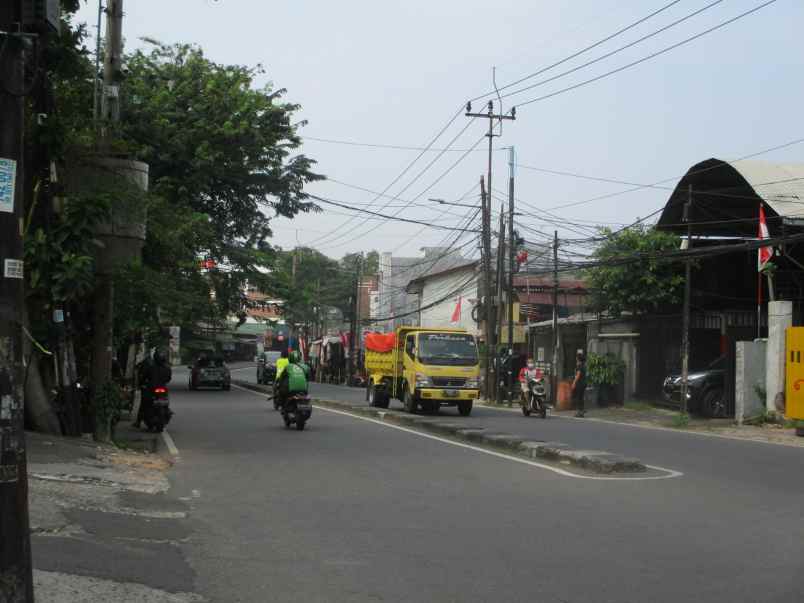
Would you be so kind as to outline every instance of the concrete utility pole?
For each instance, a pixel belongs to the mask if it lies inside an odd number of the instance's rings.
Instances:
[[[359,319],[358,315],[359,305],[359,289],[361,277],[362,258],[358,258],[356,265],[354,291],[351,306],[351,311],[352,315],[349,344],[348,382],[347,385],[351,385],[353,380],[354,373],[356,366],[355,359],[356,335],[358,328]]]
[[[4,22],[0,23],[3,51],[0,55],[0,268],[0,388],[0,601],[19,602],[34,602],[29,529],[27,467],[25,448],[22,346],[23,270],[23,253],[22,228],[24,212],[23,184],[24,130],[25,48],[27,41],[22,31],[23,2],[19,1],[3,9]]]
[[[486,399],[490,399],[493,388],[491,384],[493,372],[491,367],[493,355],[493,310],[491,296],[491,280],[490,257],[489,213],[490,201],[487,197],[483,175],[480,180],[481,190],[482,216],[482,243],[481,247],[483,278],[483,294],[481,298],[485,300],[485,324],[486,358],[484,377],[485,394]]]
[[[688,378],[689,368],[689,341],[690,319],[691,275],[691,260],[687,259],[685,263],[685,285],[683,305],[683,318],[681,351],[682,375],[680,409],[682,415],[687,413]],[[683,220],[687,225],[687,250],[691,249],[692,240],[691,235],[692,231],[690,213],[692,205],[692,184],[688,185],[688,198],[683,211]]]
[[[558,290],[559,286],[558,269],[558,250],[559,244],[557,230],[554,233],[553,256],[553,271],[552,322],[553,344],[551,396],[554,405],[557,405],[558,387],[559,376],[558,371],[559,347],[558,324]]]
[[[496,330],[495,341],[499,342],[501,339],[503,323],[504,309],[503,301],[505,276],[505,215],[504,206],[500,206],[500,221],[497,254],[496,291],[495,315]],[[502,365],[499,353],[494,355],[497,360],[497,369],[495,376],[494,400],[497,401],[500,393],[499,389],[499,385],[502,374]]]
[[[508,298],[508,349],[511,360],[508,371],[507,377],[507,401],[510,406],[513,401],[513,355],[514,345],[513,341],[514,319],[514,272],[515,258],[514,219],[515,207],[514,188],[515,166],[515,151],[512,145],[509,155],[509,213],[508,217],[509,223],[509,235],[508,233],[509,247]]]
[[[486,398],[490,397],[490,392],[496,392],[496,376],[493,380],[495,384],[492,388],[490,379],[494,373],[490,363],[496,348],[496,342],[494,338],[494,317],[491,296],[491,266],[490,262],[491,246],[490,232],[491,228],[491,197],[493,192],[492,184],[493,146],[495,120],[501,123],[505,120],[516,120],[516,110],[513,106],[509,115],[494,114],[494,108],[493,101],[489,101],[487,105],[488,109],[487,113],[472,113],[471,101],[467,103],[465,116],[475,118],[487,118],[489,122],[489,129],[487,135],[489,141],[488,150],[488,198],[483,191],[483,182],[481,178],[481,185],[483,204],[483,252],[485,256],[484,266],[486,287],[485,295],[487,299],[486,314],[486,345],[487,349]]]

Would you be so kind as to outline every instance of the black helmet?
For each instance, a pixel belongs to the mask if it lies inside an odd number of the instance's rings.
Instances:
[[[167,361],[167,357],[165,353],[162,349],[156,349],[153,354],[153,359],[154,363],[159,364],[163,364]]]

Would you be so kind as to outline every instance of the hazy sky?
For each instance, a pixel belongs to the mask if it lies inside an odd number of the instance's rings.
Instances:
[[[215,62],[248,64],[263,63],[274,86],[288,89],[287,99],[302,105],[303,136],[376,145],[424,147],[469,98],[491,91],[493,65],[499,87],[547,67],[668,4],[669,0],[555,0],[549,1],[407,0],[403,2],[356,0],[126,0],[124,30],[128,48],[138,45],[142,35],[168,42],[196,42]],[[516,122],[507,122],[494,147],[515,145],[518,163],[540,169],[645,184],[682,175],[693,164],[710,157],[733,159],[803,137],[804,1],[780,0],[753,14],[654,59],[588,85],[518,108]],[[311,185],[310,192],[350,205],[451,227],[461,224],[470,208],[438,206],[427,198],[457,199],[472,192],[461,204],[479,204],[479,176],[486,171],[486,140],[448,172],[464,153],[449,150],[425,171],[438,152],[427,152],[395,185],[388,187],[420,153],[414,150],[335,144],[307,139],[302,151],[318,161],[317,171],[339,182],[401,198],[397,201],[331,181]],[[560,218],[560,235],[578,236],[570,222],[624,223],[649,214],[663,205],[669,193],[650,188],[564,208],[553,208],[634,187],[517,167],[516,189],[529,239],[539,240],[535,230],[551,235],[555,224],[534,208],[547,209]],[[453,241],[455,233],[392,221],[366,220],[340,208],[323,206],[325,213],[274,222],[274,244],[292,248],[297,240],[336,258],[350,251],[374,249],[417,256],[419,247]],[[764,0],[723,0],[699,15],[593,65],[503,100],[504,109],[595,77],[653,53],[762,4]],[[637,27],[506,92],[548,79],[636,40],[712,3],[708,0],[682,0]],[[508,151],[495,151],[493,189],[507,191]],[[477,119],[452,145],[465,150],[481,139],[488,123]],[[804,161],[804,143],[761,156],[767,160]],[[461,113],[432,147],[444,149],[470,120]],[[94,24],[98,1],[90,0],[78,19]],[[470,234],[458,241],[467,253],[474,250]]]

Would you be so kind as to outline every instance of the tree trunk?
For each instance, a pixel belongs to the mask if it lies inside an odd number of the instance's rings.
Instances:
[[[26,422],[36,431],[57,435],[61,435],[61,426],[57,415],[51,403],[50,389],[45,385],[39,364],[42,353],[35,349],[29,337],[23,336],[23,355],[26,363],[25,400]],[[27,309],[23,303],[23,319],[26,329],[30,332]]]

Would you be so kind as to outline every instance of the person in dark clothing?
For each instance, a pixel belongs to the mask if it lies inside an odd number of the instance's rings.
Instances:
[[[572,385],[572,399],[575,404],[577,410],[576,417],[585,417],[585,408],[584,395],[586,387],[586,372],[585,357],[583,351],[577,351],[576,360],[575,376]]]
[[[166,355],[160,350],[155,350],[152,357],[148,357],[140,364],[138,374],[139,384],[141,392],[141,399],[136,420],[134,426],[138,428],[149,410],[153,403],[153,390],[157,387],[162,387],[168,384],[172,377],[172,371],[170,367],[167,363]]]

